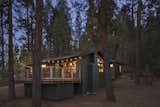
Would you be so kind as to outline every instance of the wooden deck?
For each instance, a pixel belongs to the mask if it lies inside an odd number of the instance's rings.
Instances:
[[[67,83],[74,83],[72,84],[77,83],[81,83],[81,80],[79,79],[43,79],[42,81],[41,79],[41,84],[54,84]],[[24,80],[24,84],[32,84],[32,79],[28,79],[30,80]]]

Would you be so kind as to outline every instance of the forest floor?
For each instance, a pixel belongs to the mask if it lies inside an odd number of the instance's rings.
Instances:
[[[114,85],[115,93],[117,101],[116,103],[109,102],[105,100],[105,90],[103,89],[99,90],[96,95],[90,95],[86,96],[82,95],[78,95],[73,98],[60,101],[43,100],[42,103],[42,107],[160,107],[160,81],[158,80],[154,82],[152,86],[140,85],[138,86],[134,84],[134,82],[125,76],[124,76],[119,79],[114,81]],[[25,97],[24,96],[24,91],[23,84],[20,84],[16,85],[16,90],[17,100],[13,102],[8,102],[7,99],[7,93],[8,88],[6,87],[0,87],[0,107],[31,107],[32,103],[32,102],[31,98]]]

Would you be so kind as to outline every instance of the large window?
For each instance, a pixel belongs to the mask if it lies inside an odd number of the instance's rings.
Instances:
[[[64,76],[62,77],[67,78],[72,78],[70,79],[76,78],[77,73],[76,72],[76,62],[74,61],[70,61],[72,62],[67,62],[63,63],[63,72]]]
[[[79,79],[80,79],[80,63],[78,62],[74,62],[74,64],[73,68],[74,72],[73,71],[74,75],[74,78]]]
[[[71,78],[72,74],[71,76],[71,63],[65,63],[64,66],[64,78]]]
[[[62,78],[62,69],[60,65],[58,64],[54,64],[56,65],[52,67],[53,76],[52,74],[53,78]]]
[[[42,68],[42,78],[50,78],[50,67],[49,66],[47,67]]]
[[[70,79],[68,80],[73,79],[80,79],[80,67],[79,58],[71,58],[73,59],[58,60],[54,62],[44,63],[41,65],[41,78],[44,79]],[[28,78],[32,78],[32,70],[31,68],[27,68],[26,71],[26,76],[24,77]]]
[[[32,69],[30,68],[26,68],[25,78],[28,79],[32,78]]]

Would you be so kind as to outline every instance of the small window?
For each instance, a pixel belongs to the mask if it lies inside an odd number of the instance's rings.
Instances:
[[[98,68],[99,72],[104,72],[104,60],[100,57],[98,58],[97,59]]]

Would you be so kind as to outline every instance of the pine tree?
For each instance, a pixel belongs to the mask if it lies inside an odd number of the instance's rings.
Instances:
[[[24,35],[21,35],[21,37],[19,39],[20,42],[23,43],[23,45],[22,43],[24,49],[26,49],[26,51],[30,52],[32,47],[33,38],[34,32],[35,26],[34,28],[35,22],[35,16],[34,18],[35,13],[35,9],[34,2],[31,0],[26,0],[28,1],[24,0],[25,1],[20,0],[16,0],[15,6],[16,8],[14,9],[17,15],[16,14],[17,29],[20,30],[24,30]]]
[[[70,44],[71,40],[71,30],[69,20],[70,22],[70,18],[68,11],[67,2],[64,0],[60,0],[57,5],[56,7],[54,19],[53,24],[52,22],[49,28],[49,31],[52,37],[51,38],[54,45],[54,56],[60,56],[65,55],[70,53],[71,48]]]
[[[12,26],[13,28],[12,21],[12,0],[9,0],[8,3],[9,8],[8,11],[8,26],[9,24],[8,29],[8,35],[9,33],[8,42],[9,42],[8,45],[8,50],[9,48],[8,53],[8,71],[9,75],[8,73],[9,77],[9,89],[8,87],[9,91],[8,89],[9,93],[9,100],[14,100],[16,96],[15,91],[15,87],[14,72],[14,63],[13,48],[13,42],[12,37],[13,39],[13,35]]]
[[[114,3],[115,2],[106,0],[102,0],[100,1],[99,12],[99,29],[101,41],[101,46],[102,50],[101,53],[103,54],[104,60],[104,65],[105,69],[104,70],[105,82],[106,86],[105,84],[106,94],[106,99],[110,101],[116,101],[112,84],[112,80],[111,75],[109,71],[109,62],[110,56],[109,52],[110,52],[108,45],[109,44],[108,37],[110,30],[112,16],[114,8]]]
[[[100,39],[98,35],[98,19],[97,14],[98,8],[96,7],[95,0],[87,0],[88,5],[87,16],[87,20],[85,32],[86,32],[81,38],[81,48],[83,51],[87,50],[85,51],[92,50],[96,50],[100,49],[99,45],[100,41]]]
[[[75,28],[73,32],[75,33],[73,33],[75,37],[75,40],[72,41],[74,42],[73,49],[75,51],[79,51],[80,39],[82,36],[82,32],[83,34],[82,30],[83,28],[82,24],[84,20],[82,18],[82,14],[81,16],[83,10],[84,12],[85,8],[85,7],[83,3],[81,2],[83,1],[76,1],[72,3],[73,7],[74,7],[76,12],[76,16],[75,23],[73,23],[73,26],[75,26]]]
[[[54,7],[52,5],[51,0],[47,0],[44,6],[44,25],[43,25],[45,32],[45,36],[44,36],[46,40],[46,44],[48,45],[45,45],[46,47],[45,51],[48,53],[46,53],[47,57],[51,57],[50,58],[54,56],[54,45],[52,33],[52,30],[49,29],[52,29],[51,26],[53,23],[54,25],[55,13],[56,12]]]
[[[141,27],[142,13],[142,1],[140,0],[136,1],[138,2],[137,15],[137,28],[136,43],[136,68],[135,77],[136,75],[135,81],[138,85],[140,81],[140,73],[142,69],[141,66],[141,51],[140,53],[141,49],[141,31],[142,25]]]
[[[4,24],[5,19],[4,16],[5,16],[4,11],[5,7],[5,3],[3,0],[3,2],[0,6],[0,29],[1,27],[0,32],[0,72],[3,71],[4,71],[4,66],[5,68],[4,63],[5,63],[4,58],[5,57],[4,54],[4,44],[5,46],[4,37],[4,32],[5,34],[4,29],[5,27],[4,26],[5,22]]]
[[[41,79],[41,54],[42,38],[42,18],[43,14],[42,16],[43,4],[43,0],[36,0],[36,24],[35,35],[33,40],[34,42],[33,41],[33,46],[34,46],[32,50],[32,63],[33,73],[32,88],[32,107],[41,107],[41,81],[40,83]]]

